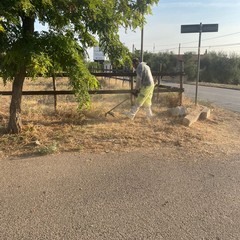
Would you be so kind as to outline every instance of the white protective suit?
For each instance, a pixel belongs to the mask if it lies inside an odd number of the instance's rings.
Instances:
[[[144,106],[147,116],[147,117],[151,118],[153,114],[151,109],[153,93],[154,89],[154,82],[150,67],[146,64],[146,63],[143,62],[139,63],[136,69],[137,78],[136,80],[136,84],[135,88],[140,91],[139,92],[134,104],[132,107],[130,112],[125,113],[126,116],[133,120],[140,107]]]

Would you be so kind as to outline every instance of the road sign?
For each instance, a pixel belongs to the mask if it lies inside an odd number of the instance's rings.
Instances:
[[[200,31],[203,32],[218,32],[218,24],[194,24],[190,25],[181,25],[181,33],[199,33]]]
[[[202,32],[218,32],[218,24],[205,24],[199,23],[201,24],[183,25],[181,25],[181,33],[199,33],[199,37],[198,54],[198,62],[197,71],[196,88],[195,101],[195,105],[197,104],[198,86],[200,71],[200,56],[201,38]]]
[[[202,32],[218,32],[218,24],[202,24]]]
[[[200,24],[197,24],[193,25],[181,25],[181,33],[195,33],[200,31]]]
[[[95,46],[93,49],[93,60],[96,61],[105,61],[106,59],[106,58],[103,52],[99,47],[100,46]]]

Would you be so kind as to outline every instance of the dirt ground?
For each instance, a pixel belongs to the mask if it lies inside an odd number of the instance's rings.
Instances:
[[[198,121],[188,128],[182,124],[183,117],[172,117],[169,112],[169,107],[156,103],[153,104],[153,111],[155,115],[151,120],[146,119],[144,111],[140,111],[134,121],[128,119],[121,113],[130,107],[130,101],[125,103],[114,111],[115,118],[110,115],[105,116],[105,113],[121,100],[104,103],[104,98],[96,99],[91,110],[82,112],[77,112],[75,107],[70,107],[70,104],[61,107],[56,113],[48,111],[26,108],[22,117],[24,126],[22,133],[18,135],[3,134],[7,125],[8,117],[6,113],[0,112],[0,158],[19,156],[27,156],[49,154],[55,154],[66,151],[90,152],[103,153],[122,151],[132,151],[141,148],[150,148],[156,151],[161,151],[162,148],[169,147],[186,151],[189,154],[200,154],[208,156],[210,154],[232,154],[239,153],[240,149],[240,143],[239,139],[240,133],[240,114],[221,109],[216,107],[210,106],[211,112],[210,118],[202,121]],[[187,103],[186,106],[190,111],[195,107]]]
[[[189,127],[184,126],[182,123],[183,117],[174,117],[169,113],[169,109],[176,106],[179,98],[177,94],[169,93],[165,94],[161,93],[160,96],[155,94],[153,101],[153,111],[155,116],[150,120],[146,119],[144,111],[140,111],[134,121],[129,120],[122,114],[124,110],[129,110],[131,105],[130,100],[125,102],[113,111],[115,116],[107,115],[104,114],[128,96],[129,95],[91,95],[92,105],[91,110],[77,111],[77,104],[73,96],[59,96],[58,99],[57,111],[54,111],[52,96],[24,96],[22,102],[22,109],[23,131],[17,135],[10,135],[4,133],[7,126],[10,101],[10,97],[0,96],[0,158],[52,154],[56,154],[67,151],[89,152],[104,153],[122,151],[131,151],[144,148],[150,148],[156,151],[161,151],[161,149],[167,147],[184,150],[189,154],[200,154],[208,156],[210,154],[234,154],[240,152],[240,113],[228,111],[205,103],[210,108],[211,112],[210,118],[202,121],[198,121]],[[49,89],[51,82],[47,82],[44,78],[42,81],[30,82],[25,85],[25,90],[40,90]],[[183,104],[190,112],[194,110],[194,104],[183,95]],[[66,85],[63,79],[57,86],[61,89],[66,89]],[[119,88],[124,86],[116,86],[116,81],[114,80],[111,87],[115,87]],[[7,91],[8,86],[4,87]]]

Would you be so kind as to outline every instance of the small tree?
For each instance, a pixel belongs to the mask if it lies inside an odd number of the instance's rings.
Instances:
[[[155,53],[147,52],[148,51],[144,52],[144,62],[145,62],[150,66],[152,71],[154,71],[158,72],[160,69],[160,64],[162,67],[162,71],[168,72],[172,72],[176,71],[177,63],[177,59],[175,55],[172,52],[168,53]],[[135,52],[135,56],[138,57],[140,56],[140,50],[138,50]]]
[[[187,79],[192,81],[195,80],[196,80],[197,74],[197,62],[196,55],[191,52],[187,52],[189,53],[185,53],[183,57],[184,65],[184,72],[186,73],[187,77]]]
[[[139,0],[135,1],[125,0],[90,0],[86,1],[72,0],[15,0],[11,1],[7,0],[0,0],[0,74],[4,81],[12,80],[12,97],[10,107],[10,116],[8,126],[8,133],[18,133],[22,130],[21,113],[22,90],[25,77],[34,77],[38,74],[46,75],[50,75],[57,70],[65,70],[69,75],[71,84],[77,95],[81,101],[81,106],[88,105],[89,99],[87,91],[88,89],[97,85],[96,81],[88,71],[84,63],[84,55],[88,47],[93,47],[96,43],[95,36],[98,36],[100,46],[109,57],[111,61],[117,64],[122,64],[129,56],[128,49],[120,42],[118,31],[120,27],[130,28],[134,29],[141,25],[144,20],[144,14],[149,13],[151,5],[158,2],[158,0]],[[49,32],[36,32],[34,28],[36,19],[43,24],[48,24],[49,28]]]

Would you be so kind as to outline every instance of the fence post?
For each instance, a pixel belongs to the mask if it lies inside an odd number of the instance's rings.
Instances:
[[[54,109],[56,113],[57,110],[57,102],[56,87],[56,81],[55,74],[54,72],[52,77],[53,81],[53,85],[54,97]]]
[[[182,101],[183,95],[182,97],[183,93],[182,95],[183,91],[183,82],[184,68],[184,63],[181,59],[180,64],[180,92],[181,90],[180,95],[180,106],[182,106]]]
[[[162,63],[160,63],[159,67],[159,71],[157,81],[158,81],[157,84],[158,89],[157,96],[157,102],[159,102],[160,90],[161,81],[162,75],[161,77],[162,67]]]
[[[133,93],[134,77],[132,75],[131,78],[131,82],[130,80],[131,86],[131,105],[133,105],[134,99],[133,100],[134,97],[132,93]]]

